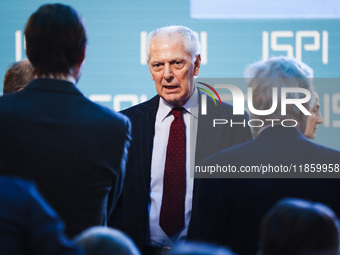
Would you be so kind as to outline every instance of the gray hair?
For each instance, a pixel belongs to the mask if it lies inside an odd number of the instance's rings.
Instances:
[[[253,104],[255,109],[262,110],[270,109],[272,105],[272,91],[273,87],[278,87],[278,104],[275,112],[270,115],[262,116],[253,115],[255,118],[265,121],[265,119],[277,119],[281,120],[286,119],[294,119],[299,123],[301,121],[300,110],[294,105],[287,105],[287,116],[281,116],[281,87],[293,87],[304,88],[311,92],[312,99],[308,102],[307,106],[308,110],[315,102],[315,89],[312,83],[313,75],[313,71],[310,67],[298,60],[291,58],[281,56],[279,57],[274,57],[266,61],[260,61],[253,64],[248,67],[245,72],[245,77],[248,83],[248,87],[253,88]],[[287,98],[293,99],[302,97],[301,93],[287,93]],[[259,131],[257,127],[253,129],[254,135]]]
[[[196,35],[190,28],[183,26],[169,26],[165,27],[159,28],[149,33],[147,38],[146,45],[146,49],[147,59],[149,62],[150,56],[150,50],[151,40],[158,35],[168,35],[179,34],[183,36],[186,50],[191,56],[191,58],[193,62],[195,61],[197,56],[201,53],[201,48],[200,43],[197,36]]]

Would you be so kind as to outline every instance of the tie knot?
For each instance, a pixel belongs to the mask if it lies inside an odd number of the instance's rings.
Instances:
[[[184,108],[182,107],[174,107],[171,111],[171,112],[175,118],[176,119],[181,117],[182,118]]]

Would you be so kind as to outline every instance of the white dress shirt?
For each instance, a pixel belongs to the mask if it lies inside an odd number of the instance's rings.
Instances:
[[[194,165],[189,162],[194,162],[198,119],[198,93],[196,87],[193,94],[187,102],[182,106],[185,110],[183,112],[183,117],[185,125],[186,141],[186,184],[185,207],[185,227],[175,235],[170,238],[163,231],[159,224],[160,212],[162,203],[163,187],[163,181],[167,147],[169,135],[170,127],[174,117],[171,113],[173,106],[166,102],[164,99],[160,98],[159,107],[156,115],[155,130],[151,166],[150,200],[149,207],[149,225],[147,230],[145,244],[150,246],[161,247],[172,247],[176,241],[182,240],[186,237],[191,216],[194,178],[190,178],[190,170],[193,171]]]

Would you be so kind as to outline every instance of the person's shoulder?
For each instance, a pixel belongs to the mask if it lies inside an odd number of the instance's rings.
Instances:
[[[0,193],[2,198],[3,197],[10,197],[12,200],[14,196],[15,197],[21,198],[25,197],[27,198],[29,193],[33,190],[31,189],[36,189],[35,184],[31,181],[26,180],[16,177],[6,177],[2,176],[4,177],[0,177],[0,190],[2,190]],[[4,195],[7,194],[9,195]]]
[[[1,107],[0,109],[5,107],[6,108],[7,108],[9,104],[14,104],[14,101],[12,100],[16,100],[15,99],[18,95],[18,93],[16,92],[11,92],[13,93],[2,94],[4,95],[0,96],[0,103]]]
[[[139,104],[135,105],[131,107],[121,111],[121,113],[129,117],[133,117],[137,115],[141,115],[142,116],[149,112],[153,112],[157,111],[159,104],[159,98],[161,98],[157,95],[152,98],[151,99]]]
[[[205,165],[210,165],[211,163],[215,163],[226,162],[228,158],[235,157],[243,157],[245,151],[251,150],[254,145],[253,146],[254,140],[249,140],[237,145],[224,149],[206,158],[203,163]]]
[[[321,145],[307,139],[305,139],[305,142],[308,143],[309,147],[314,149],[315,153],[317,153],[321,159],[321,157],[333,158],[337,158],[337,161],[340,162],[340,151],[323,145]]]
[[[0,181],[1,187],[6,186],[20,187],[25,188],[29,187],[34,186],[33,182],[31,181],[26,180],[16,177],[6,176],[2,176],[1,178],[0,176]]]
[[[126,122],[127,118],[126,116],[107,107],[99,104],[90,100],[90,99],[85,98],[87,99],[90,106],[92,108],[93,114],[99,118],[103,119],[107,118],[108,120],[113,119],[114,119],[119,122]]]
[[[86,104],[83,104],[82,110],[78,114],[82,120],[82,122],[86,127],[90,127],[101,130],[100,132],[109,132],[113,134],[117,137],[118,134],[126,133],[130,133],[131,124],[129,118],[123,114],[117,112],[90,100],[91,99],[85,98],[87,102]]]

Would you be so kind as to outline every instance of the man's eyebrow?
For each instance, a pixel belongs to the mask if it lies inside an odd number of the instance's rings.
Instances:
[[[179,62],[183,62],[187,61],[183,58],[179,57],[178,58],[174,58],[168,61],[165,61],[171,63]],[[156,64],[161,64],[165,62],[161,60],[152,60],[154,61],[150,61],[150,63],[151,65]]]

